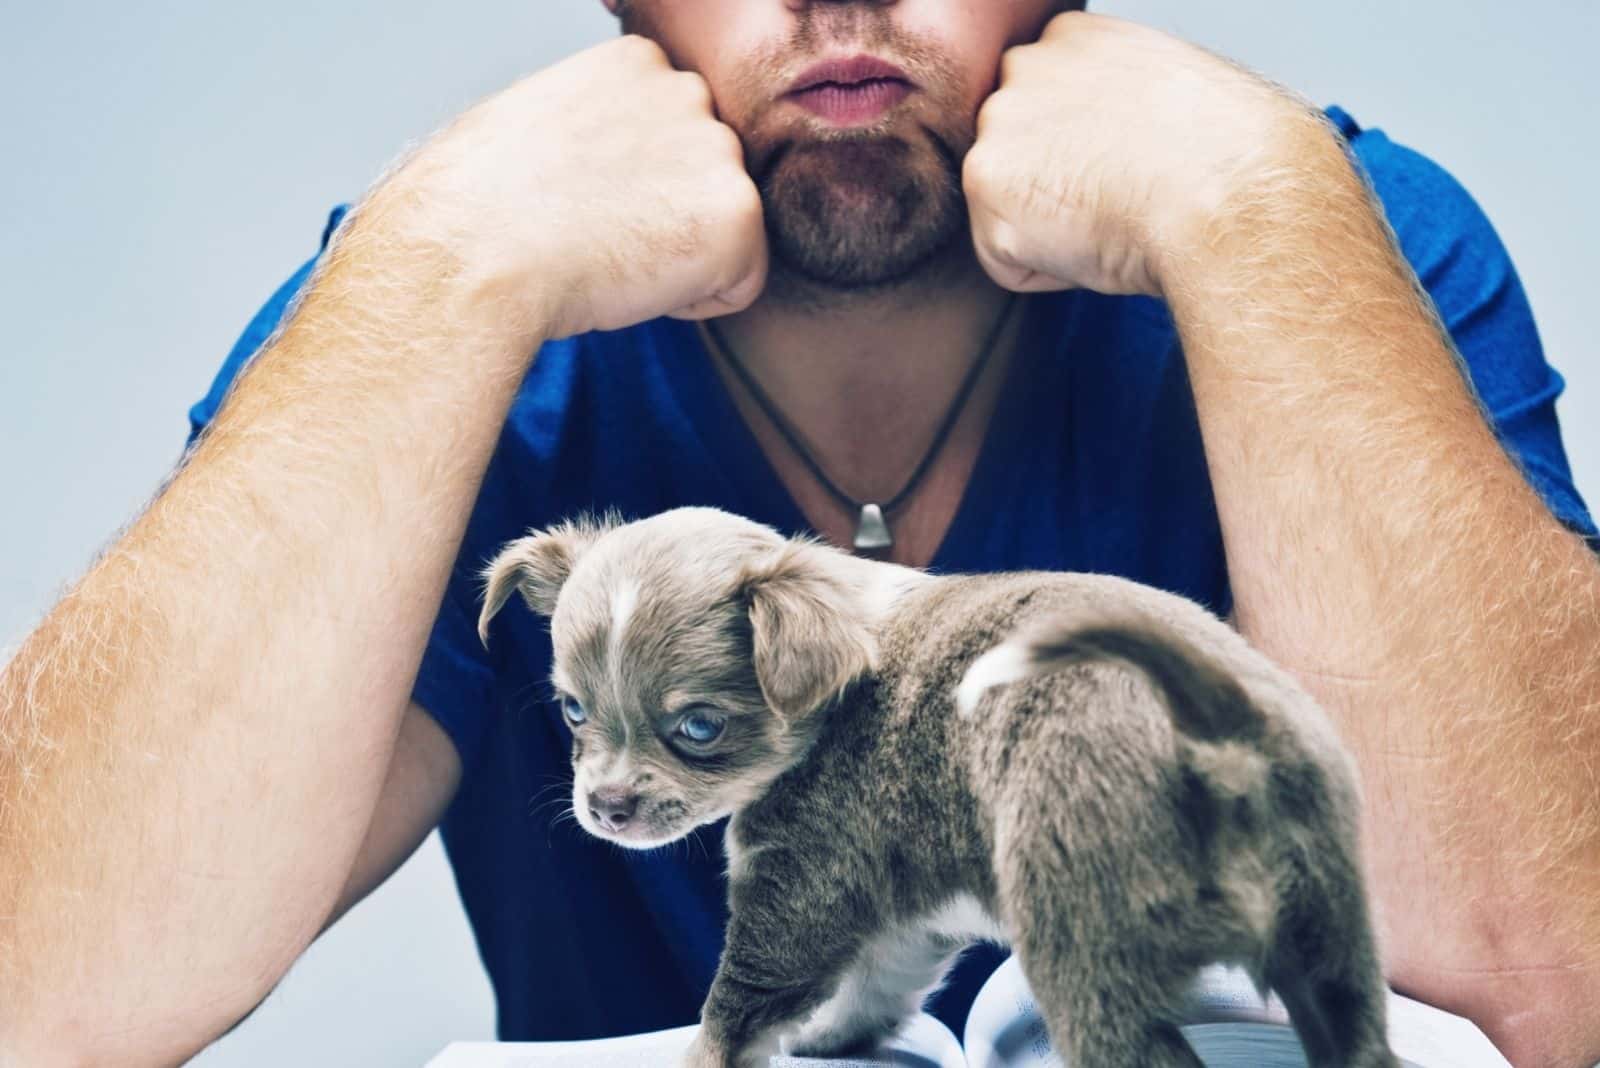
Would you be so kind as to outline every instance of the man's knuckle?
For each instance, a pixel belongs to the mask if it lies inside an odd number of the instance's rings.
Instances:
[[[710,125],[708,135],[711,140],[712,149],[742,168],[744,161],[744,150],[743,143],[737,132],[724,123],[717,122]]]
[[[1020,266],[1024,259],[1023,237],[1018,228],[1003,220],[995,220],[989,228],[987,235],[988,248],[993,256],[1001,263],[1008,267]]]
[[[704,110],[710,111],[713,97],[709,84],[703,76],[693,71],[674,71],[672,76],[674,84],[680,93],[684,94],[689,101]]]
[[[734,167],[722,168],[717,179],[705,183],[706,201],[716,216],[732,228],[739,229],[746,225],[753,214],[759,214],[761,210],[760,197],[751,180],[741,169]]]
[[[981,141],[969,151],[963,163],[962,176],[964,186],[971,192],[987,192],[992,190],[996,178],[992,152]]]
[[[991,93],[980,109],[979,120],[983,126],[1003,125],[1009,122],[1017,112],[1017,95],[1015,90],[1002,87]]]
[[[1039,39],[1058,39],[1076,32],[1086,32],[1096,26],[1100,19],[1090,13],[1082,11],[1069,11],[1058,14],[1049,21]]]
[[[730,209],[741,223],[747,227],[752,225],[761,226],[764,216],[764,206],[758,189],[748,176],[741,174],[730,196]]]
[[[1000,81],[1002,85],[1008,84],[1021,76],[1030,61],[1031,56],[1028,50],[1035,46],[1026,44],[1012,47],[1008,49],[1002,54],[1000,62]]]
[[[659,44],[649,38],[639,34],[625,34],[616,39],[615,44],[618,50],[633,60],[643,62],[666,62],[666,54]]]

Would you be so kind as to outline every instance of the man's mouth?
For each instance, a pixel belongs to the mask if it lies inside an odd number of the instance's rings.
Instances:
[[[847,126],[870,123],[903,101],[915,88],[903,70],[890,63],[871,56],[862,55],[822,62],[808,69],[798,77],[786,97],[810,112],[836,125]]]
[[[848,86],[829,83],[797,93],[791,97],[797,104],[818,116],[840,126],[860,125],[872,122],[901,102],[912,91],[904,81],[873,80]]]

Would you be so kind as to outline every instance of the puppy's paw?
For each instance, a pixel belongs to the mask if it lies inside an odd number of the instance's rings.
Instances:
[[[680,1068],[729,1068],[730,1063],[725,1052],[710,1040],[702,1028],[684,1054],[680,1062]]]

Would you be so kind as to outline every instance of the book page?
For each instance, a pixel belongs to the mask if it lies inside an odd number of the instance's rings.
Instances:
[[[518,1043],[454,1042],[427,1064],[426,1068],[636,1068],[678,1065],[698,1030],[698,1025],[641,1035],[579,1042]],[[869,1057],[850,1059],[821,1059],[780,1056],[771,1059],[772,1068],[963,1068],[967,1063],[956,1036],[938,1020],[924,1013],[913,1018],[896,1038],[885,1044],[881,1051]]]
[[[504,1043],[486,1042],[455,1042],[427,1063],[426,1068],[639,1068],[644,1065],[677,1065],[699,1029],[694,1025],[675,1029],[620,1038],[575,1042]]]
[[[1274,994],[1263,1000],[1242,968],[1214,965],[1202,970],[1191,989],[1183,1033],[1208,1068],[1306,1068],[1305,1055],[1281,1001]],[[1046,1027],[1015,957],[1010,958],[987,981],[976,998],[964,1032],[966,1052],[970,1068],[1064,1068],[1065,1061],[1052,1050]],[[1387,1008],[1390,1047],[1406,1068],[1511,1068],[1505,1059],[1472,1022],[1390,991]]]

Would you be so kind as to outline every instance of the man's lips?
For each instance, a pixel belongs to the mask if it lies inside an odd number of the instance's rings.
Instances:
[[[808,69],[798,77],[786,97],[813,113],[838,125],[853,125],[870,122],[895,106],[916,88],[901,68],[872,56],[861,56],[825,61]]]
[[[910,84],[910,79],[902,69],[888,62],[869,55],[858,55],[852,57],[827,60],[814,65],[803,72],[790,87],[789,92],[794,94],[829,82],[844,86],[849,86],[871,81],[898,81]]]

